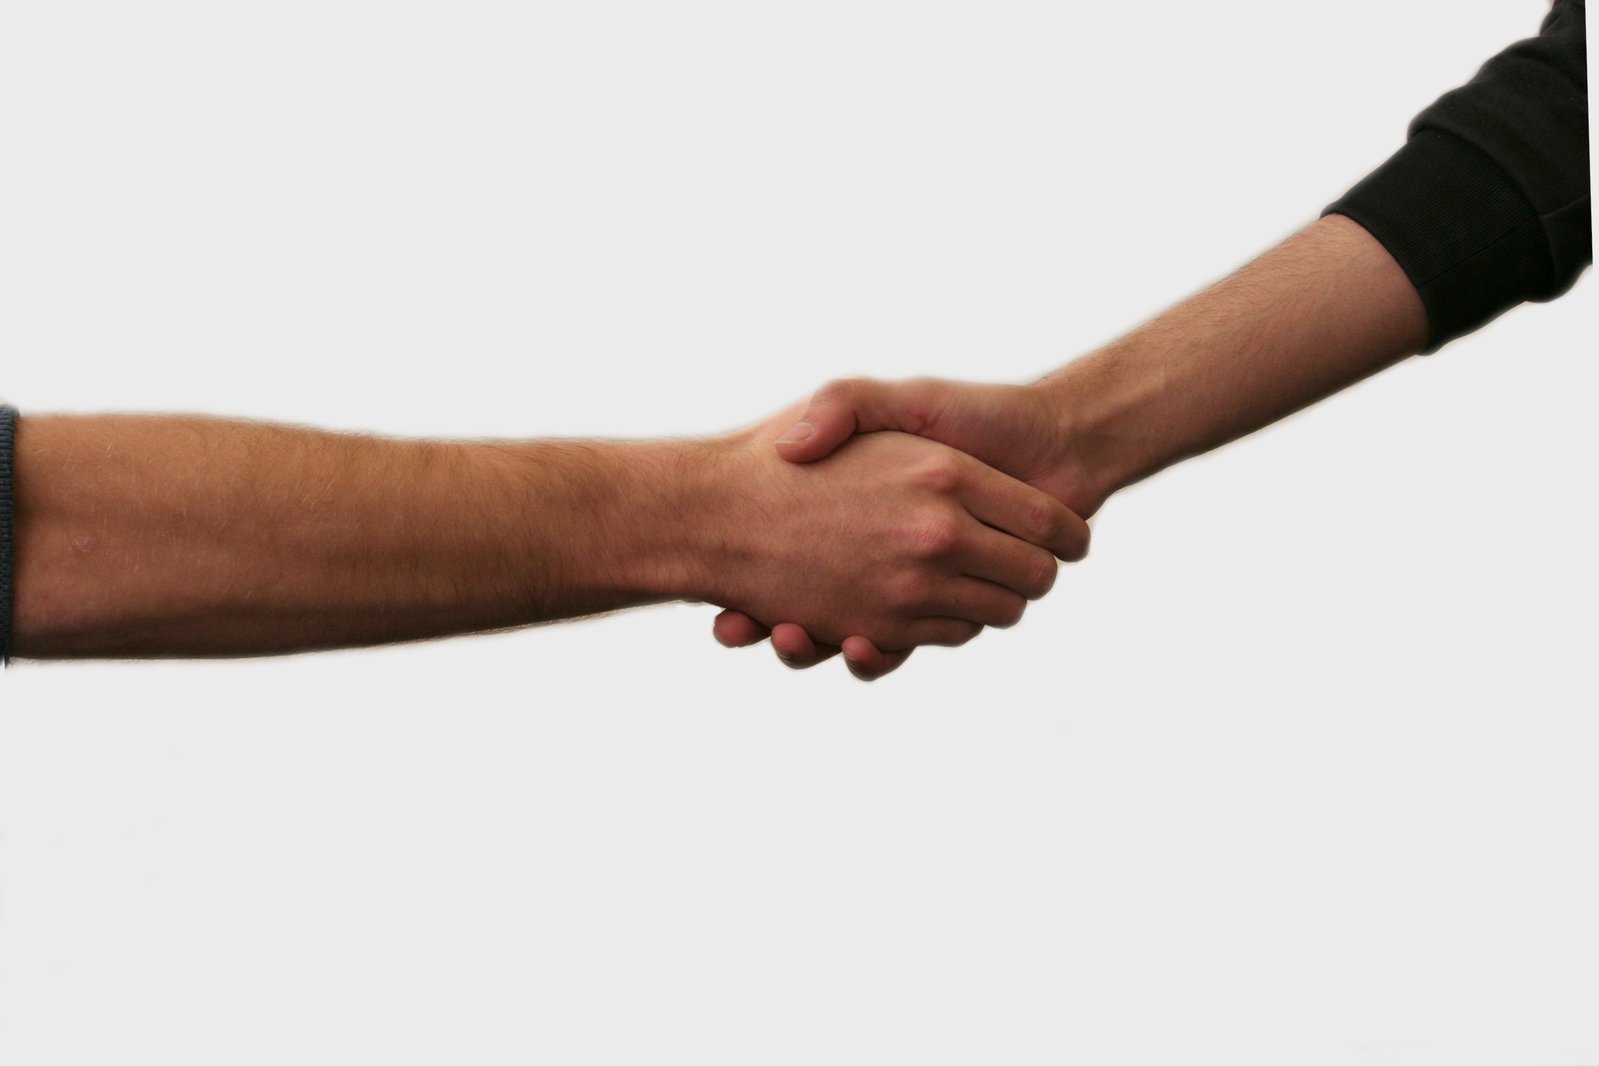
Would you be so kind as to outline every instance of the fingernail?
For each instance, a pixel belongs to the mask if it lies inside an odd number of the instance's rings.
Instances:
[[[776,443],[780,444],[797,443],[806,439],[814,433],[815,426],[807,421],[801,421],[793,427],[780,439]]]

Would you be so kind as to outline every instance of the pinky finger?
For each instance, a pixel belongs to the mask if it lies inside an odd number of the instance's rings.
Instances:
[[[911,654],[913,649],[883,653],[867,637],[853,636],[845,640],[842,647],[848,669],[857,679],[868,682],[873,681],[892,672],[905,662]]]

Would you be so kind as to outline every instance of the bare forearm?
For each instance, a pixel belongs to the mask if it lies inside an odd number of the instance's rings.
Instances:
[[[1350,219],[1332,215],[1317,222],[1225,280],[1180,304],[1124,338],[1030,385],[997,385],[923,379],[893,384],[854,379],[831,382],[816,393],[797,422],[777,442],[784,460],[802,465],[817,461],[855,434],[887,429],[920,434],[970,454],[1050,494],[1081,516],[1090,516],[1117,490],[1187,456],[1198,454],[1264,426],[1422,348],[1429,338],[1426,311],[1405,273],[1380,243]],[[732,612],[720,622],[719,639],[746,644],[766,632],[757,619]],[[871,677],[898,664],[869,642],[857,652]],[[815,654],[809,637],[797,646],[789,633],[787,654],[801,664]]]
[[[680,521],[692,502],[697,444],[406,441],[205,418],[117,416],[32,416],[20,421],[17,436],[16,558],[13,653],[25,657],[208,655],[258,654],[397,641],[528,624],[689,594],[692,523]]]
[[[1415,289],[1383,247],[1356,223],[1331,214],[1220,283],[1178,305],[1126,337],[1044,379],[1039,386],[1063,421],[1064,436],[1085,485],[1081,507],[1089,512],[1113,491],[1186,457],[1201,453],[1266,425],[1420,350],[1427,343],[1427,321]]]

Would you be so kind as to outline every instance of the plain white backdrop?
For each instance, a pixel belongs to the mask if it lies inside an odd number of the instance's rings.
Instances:
[[[730,653],[710,640],[711,607],[682,605],[533,631],[389,649],[238,663],[15,665],[0,681],[0,1059],[11,1066],[93,1063],[1029,1063],[1425,1066],[1599,1063],[1599,724],[1596,720],[1595,283],[1585,277],[1565,300],[1521,308],[1464,341],[1113,499],[1095,522],[1095,548],[1016,629],[914,657],[898,676],[864,687],[835,664],[792,675],[762,649]],[[1124,331],[1287,236],[1399,145],[1410,116],[1542,20],[1540,1],[1347,0],[1336,9],[1251,0],[1207,4],[907,3],[78,2],[17,0],[0,17],[0,394],[28,410],[188,410],[425,436],[636,436],[714,432],[757,419],[838,374],[1027,380]]]

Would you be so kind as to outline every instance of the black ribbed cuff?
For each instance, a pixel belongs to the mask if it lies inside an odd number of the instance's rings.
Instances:
[[[0,405],[0,667],[9,662],[12,613],[14,441],[17,412],[12,406]]]
[[[1438,130],[1423,129],[1414,133],[1402,149],[1322,212],[1343,214],[1363,226],[1388,250],[1418,290],[1431,328],[1428,353],[1474,330],[1511,307],[1548,290],[1554,272],[1538,212],[1504,171],[1468,141]]]

